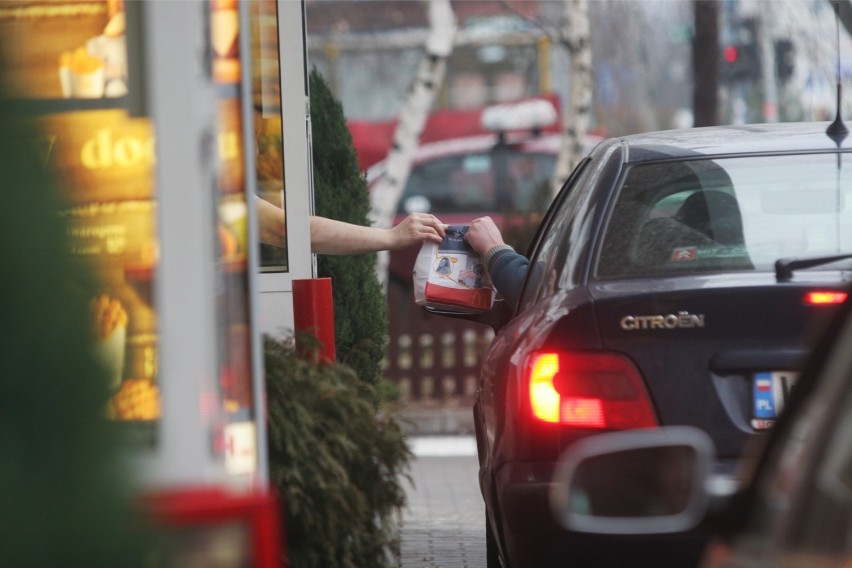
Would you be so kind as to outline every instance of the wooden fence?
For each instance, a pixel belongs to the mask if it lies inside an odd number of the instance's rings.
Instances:
[[[461,319],[431,314],[415,304],[411,287],[392,280],[388,287],[389,337],[384,366],[384,376],[399,387],[404,402],[439,406],[443,405],[472,404],[478,385],[478,376],[482,358],[495,334],[490,327]]]

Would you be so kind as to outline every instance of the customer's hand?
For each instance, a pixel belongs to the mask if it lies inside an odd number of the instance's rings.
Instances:
[[[482,256],[494,246],[505,244],[500,231],[490,216],[485,216],[472,221],[466,234],[465,239],[468,243],[478,254]]]

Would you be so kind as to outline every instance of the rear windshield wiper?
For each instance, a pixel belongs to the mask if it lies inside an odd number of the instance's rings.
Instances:
[[[776,261],[775,266],[776,278],[777,282],[786,282],[791,280],[795,270],[814,267],[827,264],[846,259],[852,258],[852,254],[842,254],[829,256],[826,255],[807,258],[781,258]]]

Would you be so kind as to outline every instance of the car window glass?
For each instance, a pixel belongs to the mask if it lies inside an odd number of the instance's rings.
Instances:
[[[412,168],[400,202],[400,213],[408,213],[406,204],[417,203],[420,209],[436,214],[447,213],[482,213],[506,211],[542,211],[546,208],[549,197],[547,182],[555,164],[555,155],[517,152],[507,153],[505,167],[498,167],[498,158],[493,153],[483,152],[435,159],[418,165]],[[506,171],[505,189],[498,187],[499,171]]]
[[[578,206],[586,199],[591,184],[586,182],[594,168],[585,167],[577,179],[573,181],[566,196],[555,205],[556,209],[546,219],[537,244],[532,254],[529,272],[522,296],[519,303],[519,312],[544,295],[552,293],[555,289],[566,263],[558,261],[564,258],[566,249],[570,249],[571,242],[576,235],[573,231],[576,219],[585,215],[585,209]]]
[[[634,166],[627,172],[607,227],[596,270],[597,278],[662,276],[727,271],[773,270],[776,259],[788,257],[811,256],[852,252],[852,216],[843,214],[852,195],[852,168],[838,168],[838,157],[833,154],[799,156],[770,156],[661,162]]]

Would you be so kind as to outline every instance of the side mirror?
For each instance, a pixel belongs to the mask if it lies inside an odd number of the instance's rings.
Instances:
[[[508,323],[512,316],[512,311],[505,301],[497,300],[490,311],[485,312],[471,313],[458,312],[438,309],[430,307],[424,307],[423,309],[432,314],[485,324],[489,326],[496,332]]]
[[[551,487],[550,502],[553,513],[561,526],[573,531],[607,534],[641,534],[681,532],[693,528],[703,520],[707,512],[710,497],[706,488],[710,479],[714,450],[712,440],[701,430],[686,426],[606,433],[585,438],[567,450],[560,459]]]

